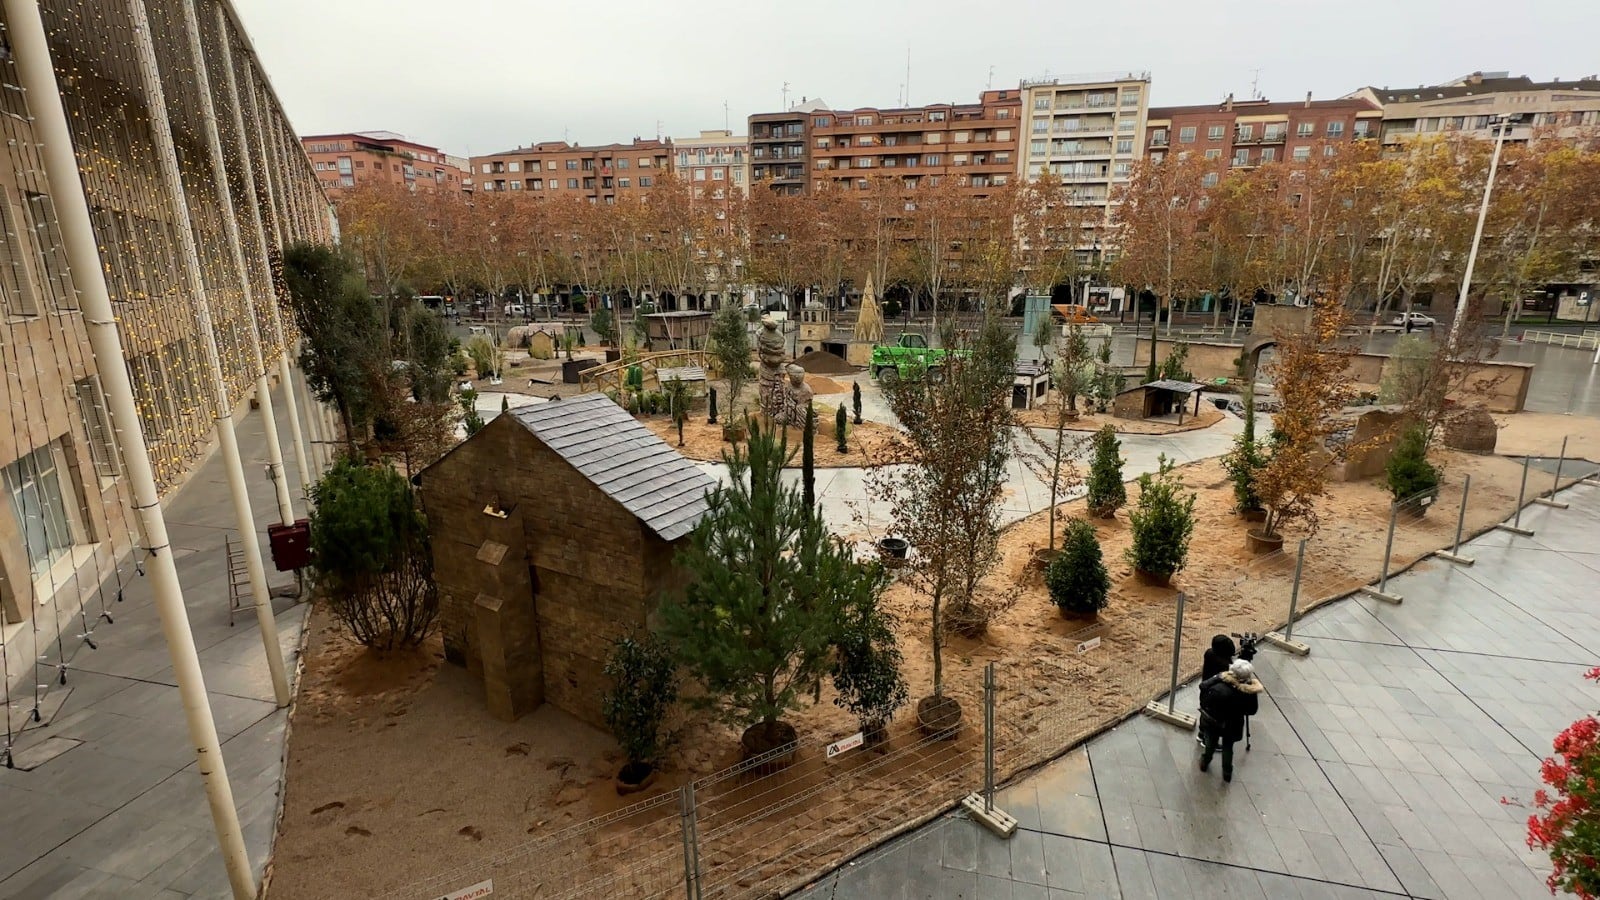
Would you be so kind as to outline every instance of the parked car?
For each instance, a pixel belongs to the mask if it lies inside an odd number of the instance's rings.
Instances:
[[[1414,328],[1433,328],[1437,323],[1433,317],[1415,312],[1397,314],[1390,322],[1395,326],[1408,326]]]
[[[509,317],[522,317],[526,315],[526,308],[524,304],[520,303],[510,303],[505,305],[505,315]]]

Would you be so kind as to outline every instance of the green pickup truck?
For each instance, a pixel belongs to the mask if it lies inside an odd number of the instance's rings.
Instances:
[[[944,361],[951,351],[930,348],[924,335],[910,332],[900,334],[897,343],[875,345],[872,352],[870,370],[874,378],[882,382],[892,382],[904,377],[918,377],[925,371],[929,378],[936,381],[943,377]]]

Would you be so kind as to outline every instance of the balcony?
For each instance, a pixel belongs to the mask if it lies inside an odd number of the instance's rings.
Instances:
[[[1148,145],[1152,147],[1163,148],[1169,146],[1169,138],[1166,136],[1152,136]]]

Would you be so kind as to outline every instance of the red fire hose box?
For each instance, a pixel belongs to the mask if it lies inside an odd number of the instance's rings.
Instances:
[[[273,525],[268,528],[270,549],[275,568],[279,571],[291,571],[300,569],[309,565],[311,561],[310,528],[309,519],[302,518],[289,525]]]

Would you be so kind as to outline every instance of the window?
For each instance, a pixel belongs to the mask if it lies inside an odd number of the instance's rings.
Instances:
[[[744,180],[744,170],[736,168],[733,172],[733,181],[737,184],[743,184]]]
[[[1131,173],[1131,162],[1116,162],[1113,167],[1114,175],[1119,178],[1127,178]]]
[[[508,171],[515,173],[520,171],[520,163],[517,161],[511,161],[508,165]]]
[[[577,178],[568,178],[566,181],[566,185],[568,189],[576,189],[580,186]]]
[[[582,181],[582,187],[586,190],[594,190],[596,185],[595,178],[591,176],[587,177],[584,177]]]
[[[942,164],[942,155],[938,154],[927,154],[922,157],[922,164],[925,166],[938,166]]]
[[[677,165],[681,168],[687,167],[689,163],[689,159],[687,151],[680,151],[678,155]]]
[[[354,187],[354,179],[352,175],[345,174],[340,176],[339,183],[341,187]]]
[[[513,179],[510,183],[509,188],[513,191],[520,191],[522,187],[522,181]]]
[[[1206,160],[1215,160],[1220,159],[1222,151],[1219,149],[1214,148],[1205,150],[1204,155]]]
[[[1370,137],[1370,132],[1371,124],[1369,120],[1361,120],[1354,123],[1353,138],[1358,139],[1365,139]]]
[[[1208,127],[1208,140],[1213,141],[1219,141],[1223,138],[1225,125],[1212,125]]]
[[[854,124],[860,126],[869,126],[873,124],[873,117],[869,115],[857,115]]]
[[[1152,146],[1165,146],[1168,142],[1168,131],[1164,128],[1153,129],[1151,136],[1151,142]]]
[[[1338,148],[1334,145],[1326,145],[1324,148],[1324,153],[1325,157],[1331,157],[1336,155]]]
[[[1326,122],[1326,135],[1331,138],[1343,137],[1345,122],[1339,120],[1335,120]]]
[[[1046,154],[1047,141],[1041,139],[1031,141],[1030,146],[1030,153],[1034,156],[1042,156]]]
[[[703,168],[697,168],[693,170],[693,181],[702,182],[706,180],[706,170]]]
[[[1048,110],[1050,107],[1050,100],[1048,96],[1037,96],[1034,100],[1034,110]]]
[[[970,133],[966,131],[959,131],[954,134],[953,142],[958,143],[966,143],[970,142]]]
[[[1304,121],[1297,124],[1297,136],[1304,137],[1310,137],[1314,132],[1314,123]]]
[[[1262,148],[1260,159],[1261,163],[1267,163],[1275,161],[1276,157],[1276,148],[1270,147]]]
[[[29,268],[27,251],[23,249],[22,231],[17,224],[18,215],[10,196],[9,188],[0,198],[0,242],[4,242],[0,254],[0,297],[4,302],[4,311],[12,315],[37,315],[39,311],[36,290]]]
[[[860,168],[870,168],[872,165],[872,158],[863,156],[855,158],[855,167]]]
[[[1236,126],[1235,133],[1235,140],[1243,142],[1253,140],[1254,132],[1254,128],[1253,124],[1241,124]]]
[[[542,178],[531,178],[526,180],[526,188],[529,190],[543,190],[544,182]]]
[[[1310,146],[1296,146],[1292,152],[1292,158],[1297,161],[1304,161],[1310,158]]]
[[[942,111],[929,112],[929,121],[935,121],[933,122],[944,121],[946,118],[946,114]]]
[[[1006,151],[996,151],[993,158],[995,163],[1010,163],[1010,154]]]
[[[703,166],[707,164],[707,153],[705,149],[701,148],[696,151],[696,164]]]
[[[653,178],[650,176],[641,176],[639,179],[639,186],[644,187],[650,187],[653,182]]]
[[[1264,126],[1264,140],[1273,141],[1282,140],[1285,134],[1286,126],[1282,124],[1268,124]]]
[[[828,116],[819,116],[813,118],[813,127],[830,127],[833,123],[832,117]]]
[[[712,170],[712,180],[719,181],[725,180],[725,169],[721,167],[717,167]]]
[[[352,162],[350,157],[339,157],[337,160],[337,169],[343,175],[350,175],[352,171]],[[490,171],[487,164],[484,172]]]
[[[1047,133],[1049,129],[1049,120],[1044,118],[1036,118],[1032,120],[1032,133],[1037,134]]]
[[[2,470],[4,485],[34,577],[42,576],[54,561],[62,556],[76,543],[80,542],[74,520],[69,517],[69,509],[76,510],[76,504],[68,504],[60,476],[65,470],[59,440],[24,456]]]
[[[1244,149],[1236,149],[1233,158],[1232,165],[1237,166],[1244,166],[1248,165],[1248,150]]]
[[[1133,151],[1133,143],[1132,139],[1118,139],[1116,142],[1116,154],[1131,154]]]
[[[942,134],[935,132],[927,132],[924,137],[924,142],[927,144],[939,144],[942,140]]]
[[[558,169],[556,160],[549,160],[546,164],[546,169],[549,171],[554,171]]]
[[[578,161],[574,159],[567,159],[565,162],[565,169],[570,171],[571,170],[578,170]]]
[[[98,376],[90,376],[75,383],[74,387],[80,414],[83,421],[91,458],[97,475],[101,477],[115,477],[120,471],[112,430],[110,426],[106,403]]]
[[[616,168],[624,170],[630,168],[629,160],[623,158],[616,161]]]
[[[554,191],[560,188],[560,180],[552,177],[548,182],[548,189]]]
[[[1204,175],[1202,179],[1202,186],[1208,188],[1214,187],[1218,184],[1219,178],[1218,174],[1214,172],[1209,172]]]
[[[1118,119],[1117,123],[1116,130],[1120,132],[1133,131],[1136,123],[1132,117],[1123,117]]]
[[[581,167],[583,171],[592,171],[594,168],[594,160],[586,158],[581,160]]]

